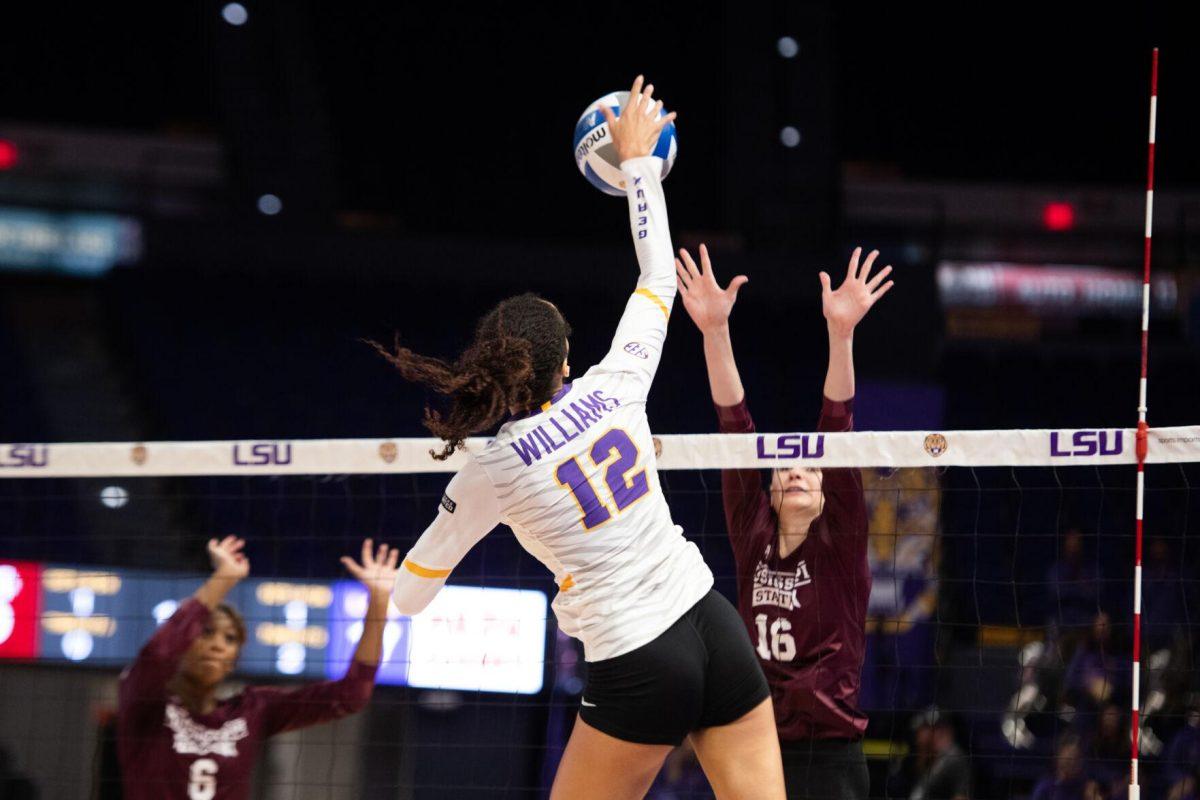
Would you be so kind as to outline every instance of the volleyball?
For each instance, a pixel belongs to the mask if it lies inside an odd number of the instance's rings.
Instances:
[[[604,105],[609,107],[615,116],[619,116],[629,97],[629,91],[621,91],[607,94],[591,103],[581,115],[575,128],[573,144],[578,168],[587,180],[598,189],[610,195],[625,196],[624,180],[617,158],[617,154],[608,130],[608,124],[600,109]],[[664,180],[672,168],[677,152],[676,131],[674,121],[665,125],[652,153],[663,160],[661,176]],[[659,113],[660,117],[668,113],[664,107]]]

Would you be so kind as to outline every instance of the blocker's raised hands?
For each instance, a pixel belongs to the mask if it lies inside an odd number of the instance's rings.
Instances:
[[[699,248],[700,260],[699,270],[686,248],[680,250],[680,258],[676,258],[677,286],[687,312],[702,333],[711,333],[726,326],[739,290],[749,279],[744,275],[736,275],[727,288],[722,289],[717,282],[706,246],[702,243]]]
[[[350,574],[364,585],[373,596],[389,597],[391,593],[398,571],[397,567],[400,551],[382,543],[376,552],[373,547],[372,539],[368,538],[363,541],[361,552],[361,564],[349,556],[343,556],[340,560]]]
[[[215,575],[237,581],[249,576],[250,564],[244,552],[245,540],[231,535],[219,540],[215,538],[208,540],[207,549]]]
[[[873,277],[869,275],[879,253],[876,249],[870,252],[860,268],[861,247],[856,247],[851,256],[845,280],[836,290],[832,289],[830,275],[824,271],[819,273],[822,290],[822,308],[831,333],[840,336],[849,336],[873,305],[892,288],[894,281],[883,282],[892,271],[892,266],[886,266]]]

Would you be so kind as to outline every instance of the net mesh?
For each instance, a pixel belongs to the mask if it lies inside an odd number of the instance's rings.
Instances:
[[[863,466],[870,525],[868,554],[872,577],[860,702],[870,721],[865,742],[873,797],[908,797],[931,784],[951,742],[964,756],[973,798],[1025,797],[1077,755],[1081,779],[1111,798],[1128,782],[1133,572],[1134,468],[1096,449],[1063,465],[942,465],[926,467]],[[398,442],[397,473],[283,474],[295,464],[255,464],[256,475],[127,475],[140,445],[112,445],[121,463],[99,459],[86,476],[20,479],[37,468],[6,450],[10,470],[0,480],[0,683],[0,741],[45,797],[110,796],[117,776],[113,727],[117,676],[160,623],[208,574],[203,544],[211,535],[231,533],[247,537],[253,576],[231,596],[250,629],[233,685],[293,685],[342,676],[350,659],[365,604],[364,593],[339,567],[339,556],[356,554],[364,536],[407,549],[435,514],[447,477],[404,462],[424,444]],[[254,779],[254,798],[545,797],[577,711],[585,673],[581,647],[557,630],[547,606],[557,587],[503,526],[484,539],[455,571],[436,608],[411,620],[393,614],[385,639],[385,664],[372,700],[362,714],[269,739]],[[1139,688],[1143,796],[1164,797],[1194,775],[1200,720],[1197,716],[1197,522],[1198,438],[1192,437],[1170,461],[1147,466],[1142,675]],[[660,479],[676,521],[701,549],[722,593],[734,600],[738,593],[715,460],[726,459],[731,437],[706,437],[712,458],[674,452],[674,437],[665,437]],[[670,756],[649,797],[711,797],[695,758],[685,746]],[[1030,461],[1000,446],[993,460]],[[1001,445],[1023,432],[995,432]],[[1060,442],[1091,441],[1062,431]]]

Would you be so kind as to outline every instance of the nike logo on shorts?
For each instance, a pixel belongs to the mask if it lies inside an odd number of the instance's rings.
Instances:
[[[596,704],[588,702],[586,699],[581,698],[581,705],[587,707],[597,707]]]

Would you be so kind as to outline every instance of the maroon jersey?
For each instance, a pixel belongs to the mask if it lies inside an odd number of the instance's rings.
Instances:
[[[220,701],[209,714],[192,714],[166,689],[186,651],[203,630],[211,611],[197,600],[188,600],[158,629],[120,679],[117,732],[125,800],[231,800],[248,797],[252,772],[262,740],[274,734],[330,721],[358,712],[367,704],[373,690],[376,668],[353,661],[342,680],[314,683],[295,690],[251,686],[232,698]]]
[[[867,556],[868,524],[860,470],[843,468],[823,470],[824,508],[803,543],[785,558],[778,555],[777,519],[759,470],[723,470],[722,487],[726,521],[737,567],[738,605],[771,688],[778,732],[782,740],[861,738],[868,722],[857,706],[865,643],[864,625],[871,580]],[[835,402],[824,398],[818,430],[824,433],[852,430],[852,401]],[[717,407],[722,433],[747,433],[756,430],[744,401],[735,407]]]

